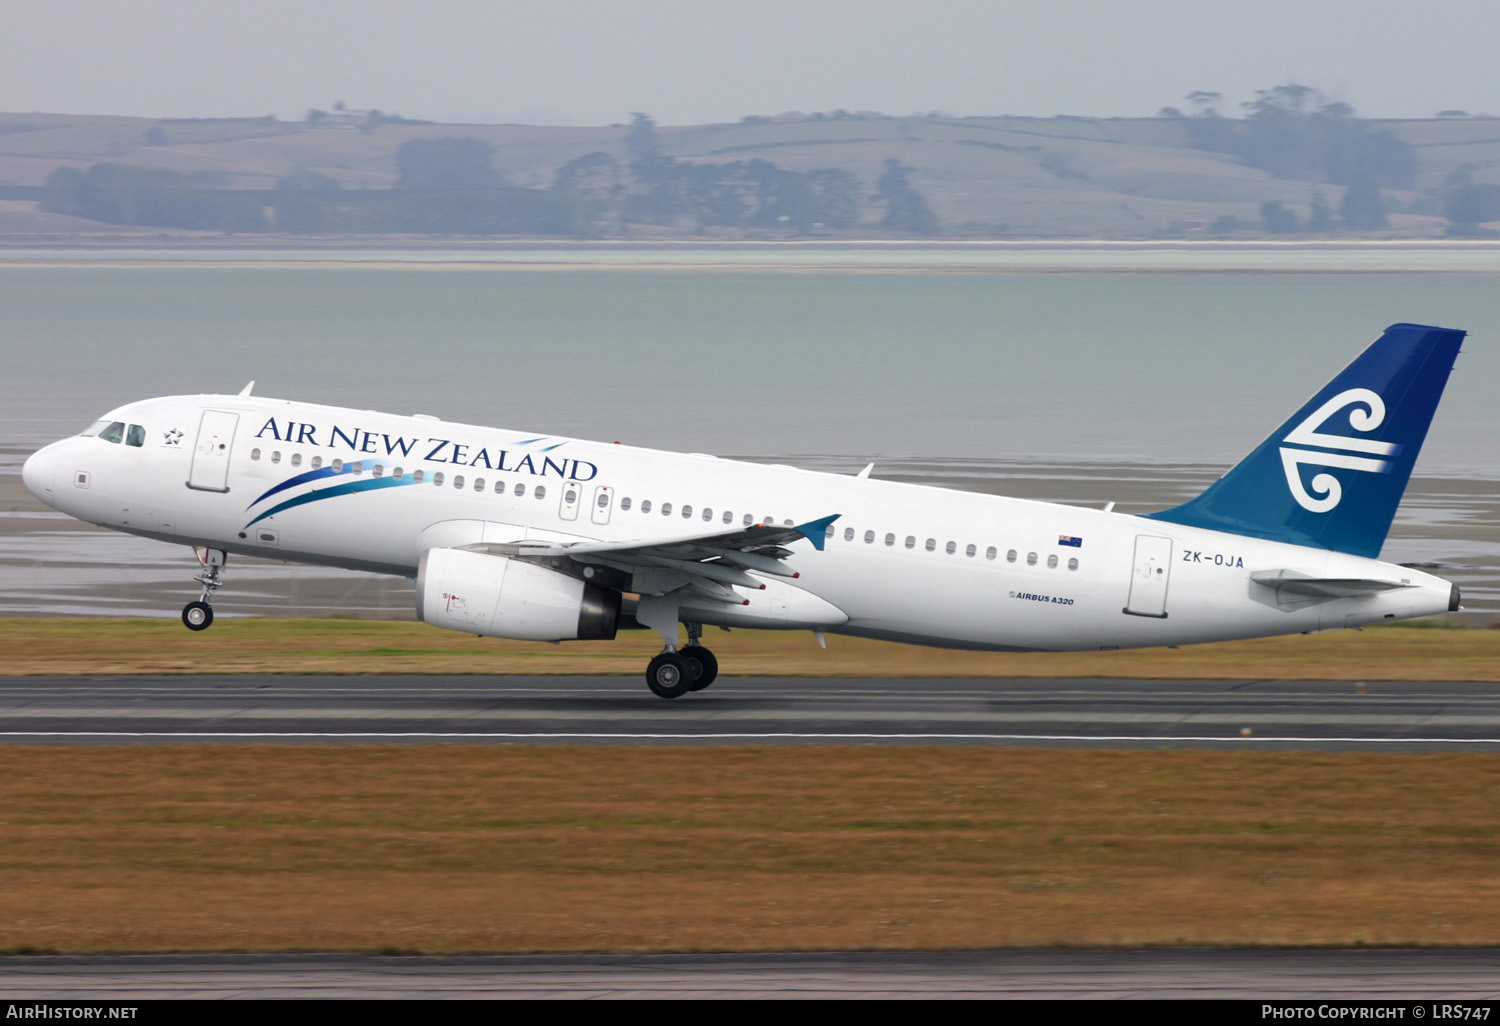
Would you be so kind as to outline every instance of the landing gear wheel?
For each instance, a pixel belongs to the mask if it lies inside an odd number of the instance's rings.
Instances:
[[[647,667],[646,680],[652,692],[662,699],[674,699],[689,691],[694,675],[694,665],[682,655],[676,652],[663,652],[654,658]]]
[[[695,692],[705,689],[713,683],[718,673],[718,661],[711,651],[700,645],[689,645],[678,653],[698,666],[698,671],[694,676],[688,690]]]
[[[214,616],[212,608],[208,603],[201,601],[194,601],[184,606],[181,616],[182,621],[187,628],[194,631],[201,631],[207,629],[213,622]]]

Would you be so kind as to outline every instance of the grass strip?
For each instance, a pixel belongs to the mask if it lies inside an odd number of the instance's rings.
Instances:
[[[1500,945],[1500,757],[1490,755],[889,748],[160,747],[76,748],[0,747],[0,951],[19,952],[271,950],[455,951],[907,949],[1056,945]]]
[[[654,632],[623,632],[615,642],[532,643],[473,637],[410,622],[321,619],[220,619],[208,632],[188,632],[175,619],[5,618],[0,619],[0,675],[229,673],[600,674],[638,675],[661,645]],[[1359,632],[1345,631],[1163,649],[1068,653],[977,653],[929,649],[832,635],[824,652],[807,632],[710,631],[705,640],[718,654],[723,672],[731,675],[853,677],[1069,677],[1467,681],[1500,681],[1500,631],[1393,626]]]

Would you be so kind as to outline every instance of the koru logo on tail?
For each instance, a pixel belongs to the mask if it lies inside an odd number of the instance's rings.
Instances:
[[[1311,493],[1304,484],[1300,468],[1304,465],[1365,472],[1387,473],[1393,461],[1376,457],[1394,457],[1402,448],[1398,444],[1338,434],[1324,434],[1321,430],[1335,415],[1348,408],[1348,424],[1357,432],[1370,433],[1383,423],[1387,412],[1382,398],[1370,389],[1356,388],[1342,392],[1330,399],[1293,429],[1283,440],[1280,453],[1291,494],[1303,509],[1316,513],[1326,513],[1337,507],[1342,497],[1342,485],[1337,477],[1329,473],[1317,473],[1310,479]]]

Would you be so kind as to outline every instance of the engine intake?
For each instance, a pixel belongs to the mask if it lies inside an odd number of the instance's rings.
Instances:
[[[417,615],[430,625],[477,634],[523,640],[551,641],[572,640],[612,640],[620,620],[621,594],[530,562],[456,548],[432,548],[423,553],[418,573]]]

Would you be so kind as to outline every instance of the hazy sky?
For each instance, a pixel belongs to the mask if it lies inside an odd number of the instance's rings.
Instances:
[[[288,120],[338,100],[419,118],[500,120],[549,109],[580,125],[620,122],[632,111],[647,111],[664,124],[699,123],[793,110],[868,109],[889,113],[1149,115],[1195,88],[1223,92],[1232,105],[1253,97],[1254,90],[1293,81],[1318,88],[1369,116],[1427,116],[1448,107],[1500,114],[1500,3],[1495,0],[754,0],[109,0],[0,0],[0,110],[180,117],[276,114]]]

